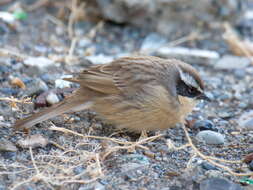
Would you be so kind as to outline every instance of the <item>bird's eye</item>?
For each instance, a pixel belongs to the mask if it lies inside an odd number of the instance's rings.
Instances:
[[[189,93],[193,93],[194,91],[194,89],[193,88],[189,88],[188,91]]]

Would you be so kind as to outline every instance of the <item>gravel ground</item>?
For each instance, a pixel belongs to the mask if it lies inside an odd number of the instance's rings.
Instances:
[[[35,110],[60,101],[78,86],[62,81],[62,77],[77,72],[91,64],[104,63],[121,56],[134,54],[141,51],[153,55],[158,55],[157,50],[149,50],[153,46],[158,47],[162,44],[167,44],[185,35],[183,30],[169,37],[165,37],[158,34],[129,26],[119,25],[102,21],[96,24],[88,21],[78,21],[74,27],[77,41],[68,35],[67,23],[54,17],[56,11],[42,7],[28,14],[28,18],[16,21],[12,24],[7,24],[0,20],[0,85],[0,189],[77,189],[81,190],[126,189],[139,190],[152,189],[173,190],[203,190],[214,189],[214,185],[218,184],[217,189],[253,189],[252,185],[241,182],[250,179],[234,175],[200,156],[191,147],[175,148],[188,143],[184,131],[180,126],[165,131],[151,132],[148,139],[139,139],[139,135],[117,130],[104,122],[91,111],[63,115],[37,125],[29,131],[29,135],[22,132],[16,132],[11,128],[16,119],[24,117]],[[179,45],[191,49],[195,48],[213,51],[219,56],[214,59],[210,58],[202,59],[185,56],[181,58],[192,64],[200,73],[206,84],[210,102],[200,102],[188,118],[188,131],[194,145],[204,154],[232,161],[244,159],[248,155],[246,163],[230,163],[218,162],[236,173],[247,173],[253,169],[253,163],[249,157],[253,150],[253,116],[252,112],[253,106],[253,69],[249,59],[235,56],[222,37],[221,24],[206,30],[199,28],[201,38],[183,42]],[[31,97],[32,104],[16,102],[23,99]],[[235,62],[239,64],[231,64],[231,60]],[[71,46],[75,47],[71,53]]]

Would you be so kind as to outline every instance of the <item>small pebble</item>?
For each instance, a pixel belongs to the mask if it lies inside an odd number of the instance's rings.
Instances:
[[[93,63],[96,64],[101,64],[108,63],[112,61],[113,61],[113,57],[111,56],[107,56],[103,54],[97,54],[99,55],[95,55],[87,56],[86,59],[87,59]]]
[[[70,88],[71,86],[71,82],[63,80],[64,79],[58,79],[56,80],[55,81],[55,87],[58,88]]]
[[[232,98],[232,94],[228,93],[223,93],[225,94],[222,94],[217,98],[222,101],[227,100]]]
[[[217,130],[214,125],[212,121],[208,120],[199,120],[195,122],[193,126],[193,128],[201,130],[201,131],[206,130],[217,131]]]
[[[77,175],[83,172],[85,169],[83,166],[78,166],[74,168],[74,173]]]
[[[1,140],[0,138],[0,151],[5,151],[16,152],[17,151],[17,147],[10,141],[6,139],[2,138]]]
[[[208,170],[218,170],[217,167],[216,167],[212,165],[207,162],[202,162],[201,165],[203,169]]]
[[[32,96],[36,94],[39,94],[48,90],[48,87],[46,83],[40,79],[38,79],[40,78],[36,79],[33,81],[32,82],[29,86],[31,88],[28,88],[28,90],[26,92],[28,96]]]
[[[245,77],[246,73],[245,69],[236,69],[234,72],[235,76],[239,79],[243,79]]]
[[[145,164],[149,164],[149,159],[145,156],[141,154],[130,154],[125,156],[124,155],[124,159],[127,159],[125,160],[129,161]]]
[[[202,139],[205,143],[210,144],[217,145],[221,145],[225,143],[225,139],[223,135],[217,132],[216,132],[209,130],[204,130],[206,131],[201,131],[197,134],[196,138],[201,141]]]
[[[229,112],[227,111],[229,110],[220,110],[222,111],[218,112],[218,115],[219,117],[224,119],[233,117],[233,113]]]
[[[48,94],[46,98],[47,103],[51,105],[58,103],[60,101],[57,95],[56,94],[51,92],[51,93]]]
[[[41,75],[40,76],[40,77],[43,81],[47,83],[54,82],[56,79],[55,75],[46,73],[45,73]]]

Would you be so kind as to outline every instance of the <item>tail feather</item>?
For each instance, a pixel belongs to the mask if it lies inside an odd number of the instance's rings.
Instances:
[[[91,101],[87,101],[84,97],[82,98],[76,96],[72,96],[61,102],[51,107],[45,109],[26,118],[19,120],[14,124],[14,128],[17,130],[20,130],[25,128],[29,128],[36,124],[46,120],[62,114],[68,112],[73,112],[80,111],[85,109],[89,109],[92,105],[92,103]]]

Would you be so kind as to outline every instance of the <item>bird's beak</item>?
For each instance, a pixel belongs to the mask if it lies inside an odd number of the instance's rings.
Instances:
[[[211,101],[211,100],[204,92],[202,93],[198,96],[197,95],[197,99],[203,99],[201,100]]]

